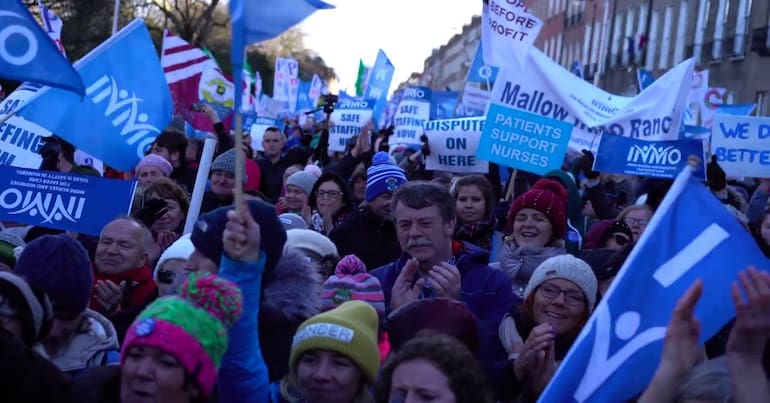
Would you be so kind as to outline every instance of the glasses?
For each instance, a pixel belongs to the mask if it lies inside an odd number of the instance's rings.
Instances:
[[[547,283],[540,286],[539,290],[542,296],[550,300],[556,299],[559,295],[564,294],[564,300],[566,305],[573,306],[581,306],[585,303],[585,299],[582,292],[571,290],[563,290],[556,286]]]
[[[621,234],[617,233],[611,235],[619,246],[624,246],[632,241],[624,234]]]
[[[641,226],[645,226],[649,223],[648,222],[647,220],[630,217],[624,217],[624,222],[630,226],[633,225]]]
[[[334,199],[339,198],[342,196],[342,192],[333,190],[331,191],[322,191],[320,190],[316,192],[316,196],[319,198],[327,198]]]

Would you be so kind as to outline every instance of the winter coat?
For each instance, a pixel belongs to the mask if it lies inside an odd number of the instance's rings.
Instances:
[[[401,253],[400,245],[397,238],[395,224],[390,220],[384,220],[374,214],[368,206],[363,206],[348,216],[344,221],[338,225],[330,232],[329,237],[336,246],[340,257],[350,254],[354,254],[362,260],[368,269],[380,267],[398,258]]]
[[[33,349],[28,347],[17,337],[0,327],[0,385],[1,401],[5,403],[66,403],[70,402],[71,379],[60,371],[57,367],[42,355]]]
[[[290,164],[288,160],[283,157],[275,163],[272,163],[269,158],[260,158],[257,162],[261,172],[261,183],[259,187],[260,191],[266,196],[268,202],[275,204],[279,199],[283,185],[283,176],[287,168]]]
[[[461,276],[461,293],[460,298],[477,318],[480,346],[477,356],[484,370],[491,388],[497,390],[508,381],[504,368],[508,366],[505,351],[500,343],[497,330],[502,317],[517,301],[511,290],[509,281],[501,271],[492,270],[487,264],[489,257],[488,253],[471,244],[453,241],[453,252],[456,266]],[[394,284],[409,257],[405,252],[395,261],[371,272],[380,282],[385,298],[386,305],[389,309]],[[415,274],[414,282],[419,278],[419,274]]]
[[[582,211],[584,203],[577,186],[574,177],[568,172],[561,170],[555,170],[546,174],[546,178],[556,179],[564,186],[567,191],[568,198],[567,211],[567,231],[564,238],[566,250],[572,254],[576,254],[582,247],[583,240],[591,223],[588,217],[582,216]]]
[[[152,271],[146,264],[145,266],[117,275],[108,275],[95,271],[94,280],[94,284],[100,280],[109,280],[118,285],[125,280],[126,284],[120,305],[120,309],[116,312],[107,313],[103,311],[103,307],[94,298],[91,303],[90,308],[106,316],[116,329],[119,339],[121,343],[128,329],[140,312],[148,305],[158,297],[158,288],[152,276]]]
[[[768,207],[768,199],[770,199],[770,193],[762,191],[760,188],[757,188],[751,197],[749,203],[748,208],[746,212],[747,217],[750,223],[753,223],[760,219]]]
[[[270,382],[279,380],[288,373],[288,365],[291,342],[296,329],[301,322],[319,312],[317,305],[320,298],[321,284],[320,275],[310,276],[308,270],[316,270],[296,251],[288,247],[273,272],[264,273],[264,254],[257,263],[246,263],[234,261],[223,255],[219,272],[220,276],[236,283],[241,289],[244,298],[242,315],[228,331],[228,348],[219,371],[218,379],[219,403],[244,402],[279,402],[277,383]],[[277,338],[268,336],[277,332],[271,324],[279,320],[288,323],[297,323],[293,328],[284,327],[283,331],[278,330]],[[304,277],[290,274],[293,272],[307,273]],[[281,366],[286,367],[282,372],[275,369]],[[284,353],[277,357],[276,348]],[[284,345],[276,347],[277,341]],[[273,363],[269,359],[270,354],[273,358]]]
[[[100,314],[88,308],[84,315],[82,326],[63,348],[54,356],[49,357],[54,364],[62,371],[71,376],[76,376],[82,373],[87,368],[119,363],[119,347],[118,334],[110,321]]]
[[[533,273],[542,262],[551,257],[568,253],[563,246],[528,247],[519,247],[512,241],[504,242],[499,248],[498,257],[495,262],[490,264],[490,267],[503,272],[511,280],[513,292],[519,297],[523,299],[524,290]]]

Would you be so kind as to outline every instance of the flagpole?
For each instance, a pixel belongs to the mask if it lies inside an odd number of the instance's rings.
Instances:
[[[115,0],[114,9],[113,20],[112,31],[112,35],[115,35],[118,29],[119,16],[120,8],[120,4],[121,4],[120,0]]]
[[[242,89],[243,83],[243,62],[233,68],[240,69],[240,82],[234,83],[235,87],[234,118],[235,130],[234,137],[235,159],[235,175],[234,204],[237,211],[241,212],[243,197],[243,192],[245,164],[245,155],[242,148],[243,138],[243,127],[241,110],[241,106],[243,93]],[[245,48],[243,48],[244,55],[242,60],[246,61],[247,53]]]

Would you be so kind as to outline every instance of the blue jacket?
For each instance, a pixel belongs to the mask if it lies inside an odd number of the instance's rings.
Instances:
[[[489,256],[487,252],[471,244],[454,241],[453,250],[457,252],[454,257],[456,266],[461,274],[461,293],[460,298],[477,318],[480,346],[477,356],[491,386],[497,391],[510,380],[505,378],[511,373],[505,369],[510,365],[507,360],[507,355],[498,337],[498,327],[504,315],[518,302],[512,291],[511,282],[503,272],[488,267]],[[395,261],[370,272],[380,281],[388,308],[390,304],[393,285],[409,257],[406,253]],[[418,273],[413,281],[418,279]]]
[[[220,368],[218,378],[219,402],[224,403],[248,402],[253,403],[266,403],[271,401],[268,370],[261,352],[258,333],[258,318],[261,295],[261,285],[265,262],[265,254],[261,253],[257,263],[249,263],[234,261],[223,254],[218,275],[235,283],[240,287],[243,297],[243,311],[241,316],[228,331],[228,348],[223,358]]]

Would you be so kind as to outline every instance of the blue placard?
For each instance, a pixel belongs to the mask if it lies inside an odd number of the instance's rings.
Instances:
[[[490,104],[478,149],[476,154],[477,158],[541,175],[556,169],[560,169],[566,153],[573,125],[563,121],[549,118],[496,104]]]
[[[687,157],[693,155],[701,159],[701,166],[695,171],[695,176],[704,178],[703,162],[706,159],[702,140],[689,139],[669,141],[647,141],[611,134],[604,134],[601,138],[594,162],[594,170],[602,172],[673,179],[687,164]]]
[[[601,138],[595,159],[594,170],[602,172],[674,179],[687,164],[689,156],[697,156],[701,161],[705,161],[704,146],[701,140],[690,139],[670,141],[646,141],[610,134],[604,134]],[[703,178],[704,171],[702,166],[695,172],[696,176]]]
[[[98,235],[104,225],[119,216],[129,214],[137,182],[65,173],[1,166],[0,172],[0,219],[25,224],[94,235]]]

